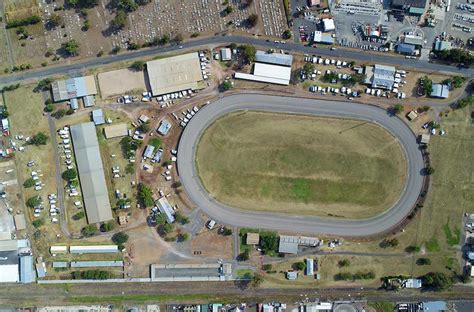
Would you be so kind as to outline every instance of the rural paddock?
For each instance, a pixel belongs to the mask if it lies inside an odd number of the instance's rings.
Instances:
[[[400,224],[412,210],[420,195],[424,179],[423,173],[424,167],[423,158],[414,134],[408,126],[397,117],[388,114],[386,110],[372,106],[352,103],[250,94],[240,94],[221,98],[211,105],[205,107],[189,122],[184,131],[179,144],[178,171],[183,186],[191,201],[206,213],[217,221],[226,224],[242,227],[260,228],[308,233],[347,236],[369,236],[386,232]],[[322,117],[345,118],[378,124],[395,136],[402,147],[408,162],[407,173],[407,178],[401,195],[394,205],[383,213],[369,219],[360,220],[329,218],[250,211],[228,206],[218,201],[204,189],[198,174],[195,158],[199,139],[208,127],[218,118],[230,113],[249,110],[279,113],[287,113]]]
[[[204,133],[198,147],[196,160],[199,173],[204,186],[213,197],[225,204],[247,210],[276,212],[291,214],[361,219],[376,216],[391,207],[398,199],[402,191],[406,176],[406,163],[403,152],[395,137],[377,125],[363,121],[346,119],[326,118],[298,115],[277,114],[245,111],[229,114],[216,120]]]

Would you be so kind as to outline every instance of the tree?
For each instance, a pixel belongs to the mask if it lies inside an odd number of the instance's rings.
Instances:
[[[338,266],[341,267],[346,267],[350,266],[350,261],[347,259],[343,259],[345,260],[341,260],[338,262]]]
[[[258,15],[254,14],[252,14],[248,17],[247,21],[250,27],[252,28],[256,26],[258,22]]]
[[[254,46],[250,45],[243,45],[241,46],[240,47],[242,56],[247,63],[254,62],[256,58],[256,49]]]
[[[353,280],[353,275],[351,273],[347,272],[342,272],[334,275],[334,280],[339,281]]]
[[[23,186],[23,187],[28,188],[33,187],[35,184],[35,180],[32,178],[28,178],[28,179],[24,181]]]
[[[254,275],[252,279],[252,284],[254,287],[258,287],[262,284],[264,280],[263,276],[257,273],[254,273]]]
[[[232,87],[232,82],[229,80],[225,80],[222,85],[223,90],[226,91],[230,90],[233,86]]]
[[[465,65],[464,66],[468,67],[474,63],[474,56],[471,55],[469,51],[464,50],[462,49],[457,48],[453,49],[440,51],[437,55],[440,59],[448,62],[457,63],[462,63]]]
[[[183,35],[180,33],[179,33],[174,37],[174,41],[177,43],[179,43],[183,41],[184,39]]]
[[[37,134],[33,135],[34,136],[30,139],[29,144],[35,145],[37,146],[42,145],[46,145],[49,138],[46,134],[42,132],[38,132]]]
[[[134,174],[135,172],[135,165],[132,163],[128,163],[130,164],[127,164],[125,168],[125,172],[128,174]]]
[[[31,197],[27,200],[26,205],[31,208],[34,208],[40,205],[41,201],[40,197],[38,195],[36,196]]]
[[[141,204],[145,207],[150,207],[154,205],[154,202],[152,194],[152,190],[146,185],[142,183],[141,182],[138,186],[138,198]]]
[[[100,0],[68,0],[65,2],[71,6],[79,8],[92,8],[98,5],[99,1]]]
[[[112,241],[116,244],[120,246],[122,246],[128,241],[129,237],[126,233],[120,232],[116,233],[112,236]]]
[[[51,115],[57,119],[59,119],[65,116],[67,112],[65,109],[60,109],[58,110],[54,113]]]
[[[76,179],[77,177],[77,171],[74,169],[66,169],[62,174],[62,178],[67,181],[71,181]]]
[[[228,236],[232,235],[233,232],[231,231],[233,230],[227,227],[224,227],[222,233],[224,236]]]
[[[303,262],[297,262],[295,263],[294,263],[292,267],[296,270],[302,271],[305,270],[306,266],[307,265]]]
[[[394,247],[398,246],[399,243],[397,239],[395,238],[391,239],[384,239],[379,245],[381,248]]]
[[[42,219],[37,219],[33,221],[32,224],[35,228],[38,228],[42,226],[43,224],[44,226],[44,220]]]
[[[465,78],[461,76],[454,76],[454,78],[453,76],[451,80],[452,82],[452,86],[455,88],[460,88],[464,82],[465,80]]]
[[[127,15],[125,11],[123,10],[118,10],[114,18],[111,22],[112,27],[116,29],[122,29],[126,27],[127,25]]]
[[[393,106],[392,109],[395,114],[399,114],[403,112],[404,110],[404,106],[400,104],[397,104]]]
[[[78,221],[76,220],[80,220],[84,218],[85,216],[85,215],[84,211],[81,211],[77,213],[72,216],[72,219]]]
[[[315,69],[315,65],[314,67],[313,63],[306,62],[303,67],[303,69],[307,75],[309,75],[313,73]]]
[[[262,232],[260,235],[260,244],[262,248],[263,252],[267,254],[270,253],[270,254],[277,251],[278,245],[279,239],[278,241],[278,236],[276,232]]]
[[[90,237],[96,235],[98,232],[97,226],[93,224],[92,224],[85,226],[82,230],[82,234],[86,237]]]
[[[189,240],[189,233],[181,233],[180,235],[179,233],[177,240],[180,242],[184,242],[188,240]]]
[[[226,16],[230,14],[234,11],[233,7],[229,6],[228,6],[224,9],[223,14],[224,12],[224,16]]]
[[[53,81],[51,78],[47,78],[40,80],[37,85],[34,89],[33,91],[36,92],[44,91],[50,89]]]
[[[62,24],[63,24],[63,19],[60,15],[56,14],[52,14],[49,19],[48,22],[49,25],[53,28],[54,28]]]
[[[161,213],[156,215],[155,216],[155,220],[157,224],[158,225],[162,225],[166,224],[167,220],[165,214]]]
[[[159,42],[162,45],[168,44],[170,42],[170,38],[169,35],[166,34],[162,36]]]
[[[438,291],[446,289],[451,287],[453,282],[451,278],[448,277],[445,273],[439,272],[430,272],[421,277],[423,281],[423,287],[427,289]]]
[[[427,175],[431,175],[434,174],[435,170],[434,168],[429,165],[425,168],[425,172]]]
[[[420,251],[420,247],[418,246],[411,245],[407,247],[406,246],[405,251],[408,253],[413,253],[418,252]]]
[[[179,212],[176,212],[175,214],[175,218],[176,222],[177,222],[183,225],[188,224],[190,222],[189,218],[183,215]]]
[[[416,264],[420,266],[426,265],[430,265],[431,264],[431,260],[428,258],[419,258],[416,260]]]
[[[45,112],[52,112],[54,109],[54,105],[52,104],[47,104],[44,109]]]
[[[174,225],[172,224],[167,223],[163,225],[163,232],[166,234],[168,234],[174,231]]]
[[[102,223],[101,230],[104,232],[109,232],[113,230],[115,226],[115,225],[112,221],[108,221],[110,222],[107,222],[103,224]]]
[[[146,133],[150,131],[150,127],[149,123],[143,123],[136,129],[139,130],[141,132]]]
[[[136,61],[130,66],[133,70],[138,71],[143,71],[145,67],[145,64],[147,64],[143,61]]]
[[[62,48],[71,56],[75,56],[78,54],[80,46],[78,42],[76,40],[72,39],[72,40],[62,44]]]
[[[266,271],[271,271],[273,267],[271,263],[267,263],[269,264],[264,264],[262,267],[263,270]]]
[[[470,96],[468,97],[467,97],[458,101],[457,106],[458,108],[462,108],[473,105],[474,103],[474,96]]]
[[[424,93],[426,96],[430,96],[433,90],[433,85],[432,80],[427,77],[429,76],[423,76],[425,77],[421,78],[421,82],[423,83],[423,87]]]
[[[284,31],[282,35],[283,38],[286,39],[291,39],[292,35],[292,34],[291,30],[288,29]]]
[[[243,252],[239,254],[238,259],[240,261],[246,261],[250,259],[250,252],[248,248],[243,251]]]

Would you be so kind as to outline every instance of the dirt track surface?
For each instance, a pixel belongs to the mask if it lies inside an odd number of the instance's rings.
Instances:
[[[370,236],[389,231],[399,225],[411,211],[417,200],[423,185],[423,177],[422,173],[424,166],[422,155],[414,134],[402,120],[389,114],[384,110],[373,106],[342,102],[330,102],[326,101],[252,94],[241,94],[222,98],[215,102],[203,108],[188,124],[184,131],[179,144],[178,153],[178,172],[185,190],[192,202],[210,216],[220,223],[241,227],[260,228],[302,233],[357,237]],[[195,155],[199,140],[204,131],[214,120],[228,113],[243,110],[250,110],[335,117],[340,118],[348,118],[372,122],[381,126],[394,135],[399,141],[404,150],[408,165],[407,179],[403,192],[399,199],[389,210],[373,218],[360,220],[339,220],[327,218],[294,216],[284,214],[251,212],[229,207],[211,198],[202,185],[196,168]]]

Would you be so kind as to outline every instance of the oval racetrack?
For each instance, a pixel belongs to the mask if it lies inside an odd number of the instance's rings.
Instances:
[[[422,155],[413,132],[399,118],[390,116],[385,110],[373,106],[344,102],[339,102],[250,94],[241,94],[224,97],[202,108],[191,120],[186,127],[179,142],[177,168],[184,189],[192,202],[212,218],[221,223],[239,227],[259,228],[313,234],[322,234],[344,236],[370,236],[385,232],[397,226],[411,211],[421,191],[423,182],[422,172],[424,165]],[[195,159],[196,149],[202,134],[217,118],[229,113],[243,110],[248,110],[298,114],[356,119],[373,122],[383,127],[395,136],[401,144],[407,159],[407,180],[399,200],[387,211],[373,218],[353,220],[302,216],[263,212],[254,212],[227,206],[213,199],[205,190],[198,175]]]

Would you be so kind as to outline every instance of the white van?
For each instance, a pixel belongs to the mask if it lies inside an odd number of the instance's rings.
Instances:
[[[210,230],[212,230],[216,224],[216,221],[212,220],[210,220],[207,225],[207,228]]]

